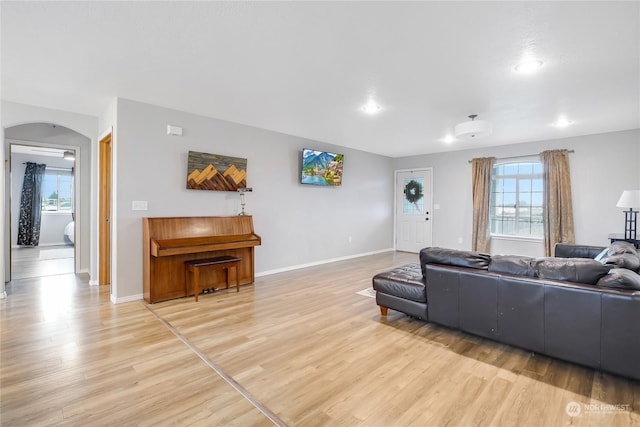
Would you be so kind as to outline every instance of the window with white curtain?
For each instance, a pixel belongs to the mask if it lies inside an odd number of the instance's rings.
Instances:
[[[73,210],[73,175],[70,170],[47,169],[43,178],[42,189],[42,213],[49,213],[57,212],[61,213],[71,213]]]

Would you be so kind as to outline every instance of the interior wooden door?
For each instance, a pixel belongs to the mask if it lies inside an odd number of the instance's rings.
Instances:
[[[111,154],[111,132],[99,142],[99,213],[99,260],[98,264],[99,268],[99,276],[98,281],[99,285],[111,284],[111,178],[111,167],[112,163]]]

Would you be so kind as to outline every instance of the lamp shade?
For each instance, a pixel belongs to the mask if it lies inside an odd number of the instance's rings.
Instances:
[[[620,197],[615,207],[624,208],[640,208],[640,190],[625,190]]]
[[[491,135],[492,131],[492,126],[491,122],[486,121],[482,120],[475,120],[476,115],[469,116],[472,120],[461,123],[455,126],[454,130],[454,134],[457,139],[472,139],[481,137],[485,137]]]

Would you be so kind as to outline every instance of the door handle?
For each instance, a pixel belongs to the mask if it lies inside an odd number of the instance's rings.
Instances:
[[[106,218],[105,222],[106,221],[108,223],[110,223],[110,218]]]

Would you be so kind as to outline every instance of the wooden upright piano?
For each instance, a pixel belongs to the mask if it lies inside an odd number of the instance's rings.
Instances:
[[[254,247],[261,244],[261,237],[254,233],[252,217],[247,215],[240,216],[214,217],[153,217],[143,218],[143,261],[144,299],[150,303],[193,295],[193,289],[185,289],[185,261],[201,259],[225,255],[230,255],[241,259],[239,267],[239,281],[241,285],[251,283],[255,281],[254,262]],[[201,281],[209,288],[224,287],[226,283],[224,271],[219,270],[202,273]],[[234,283],[236,278],[232,276],[230,280]]]

